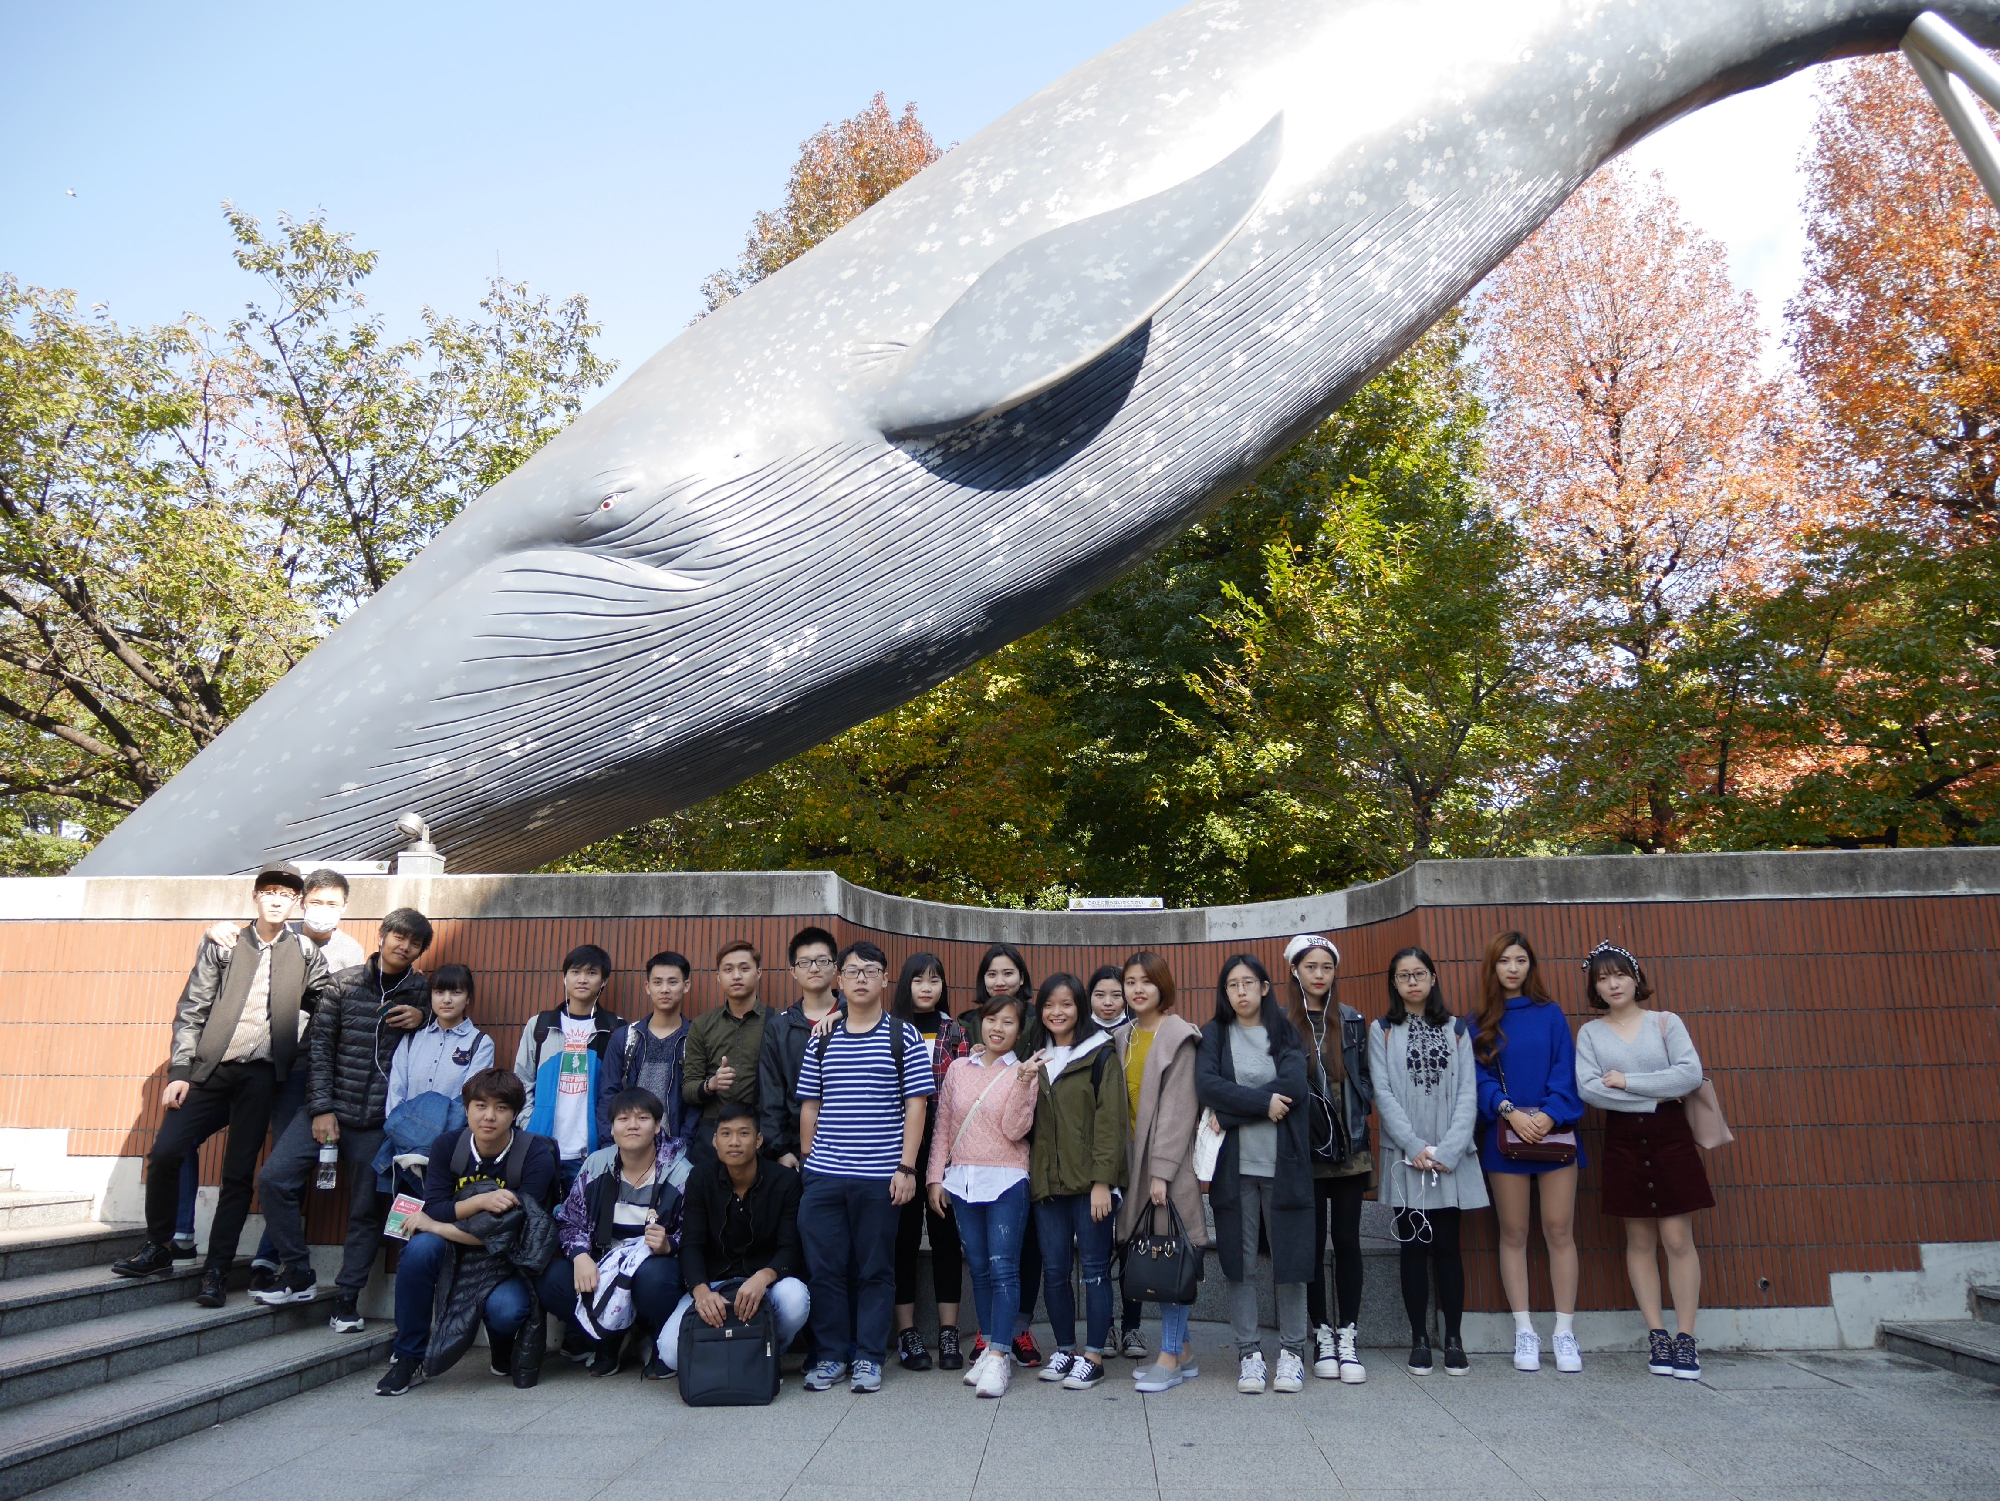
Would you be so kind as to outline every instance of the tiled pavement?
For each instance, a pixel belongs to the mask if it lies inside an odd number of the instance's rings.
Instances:
[[[1387,1351],[1372,1351],[1369,1382],[1357,1388],[1311,1379],[1302,1395],[1241,1397],[1219,1327],[1196,1326],[1202,1377],[1168,1394],[1139,1398],[1121,1361],[1103,1389],[1073,1394],[1020,1373],[1007,1399],[981,1402],[950,1373],[890,1373],[880,1395],[806,1394],[793,1374],[773,1408],[693,1411],[680,1405],[672,1383],[641,1383],[633,1371],[602,1381],[555,1361],[538,1389],[519,1393],[486,1373],[483,1353],[401,1400],[374,1397],[375,1373],[355,1376],[39,1493],[49,1501],[252,1498],[256,1501],[627,1501],[1042,1501],[1270,1501],[1270,1497],[1492,1498],[1496,1501],[1772,1501],[2000,1499],[2000,1388],[1876,1352],[1708,1357],[1700,1384],[1648,1376],[1639,1355],[1591,1356],[1584,1376],[1517,1375],[1501,1357],[1478,1357],[1468,1379],[1412,1378]]]

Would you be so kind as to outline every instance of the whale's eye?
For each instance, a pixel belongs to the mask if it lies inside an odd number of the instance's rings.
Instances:
[[[615,502],[615,498],[608,497],[601,502],[598,509],[601,511],[608,511],[614,508]]]

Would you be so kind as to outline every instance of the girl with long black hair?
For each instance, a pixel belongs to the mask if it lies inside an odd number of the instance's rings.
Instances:
[[[1433,1283],[1443,1328],[1445,1370],[1451,1377],[1469,1373],[1461,1336],[1465,1288],[1459,1223],[1465,1210],[1486,1207],[1489,1200],[1477,1158],[1471,1152],[1477,1112],[1477,1074],[1469,1028],[1446,1009],[1433,960],[1422,948],[1399,949],[1388,966],[1389,1004],[1387,1015],[1369,1030],[1369,1060],[1382,1132],[1378,1199],[1394,1209],[1403,1296],[1413,1338],[1408,1370],[1421,1377],[1434,1369],[1427,1323]]]
[[[1281,1345],[1270,1389],[1286,1394],[1302,1390],[1308,1330],[1306,1286],[1314,1268],[1312,1163],[1308,1124],[1308,1066],[1301,1040],[1274,994],[1268,972],[1254,956],[1238,953],[1225,961],[1219,974],[1215,1015],[1203,1029],[1196,1069],[1197,1097],[1225,1129],[1209,1193],[1216,1229],[1218,1257],[1230,1286],[1231,1319],[1239,1356],[1239,1393],[1260,1394],[1268,1387],[1260,1339],[1254,1277],[1261,1239],[1268,1239],[1273,1269]]]
[[[1359,1012],[1335,999],[1339,949],[1321,934],[1294,936],[1285,951],[1293,982],[1288,1015],[1308,1045],[1314,1214],[1314,1269],[1307,1287],[1308,1317],[1313,1327],[1315,1376],[1359,1385],[1367,1375],[1358,1353],[1358,1322],[1363,1286],[1363,1263],[1360,1241],[1361,1205],[1376,1178],[1367,1121],[1375,1093],[1368,1067],[1367,1024]],[[1338,1325],[1329,1316],[1324,1261],[1330,1231],[1333,1254],[1333,1276]]]
[[[906,1370],[930,1370],[932,1359],[915,1324],[915,1300],[921,1245],[927,1227],[931,1251],[931,1272],[939,1319],[938,1369],[957,1370],[964,1366],[957,1328],[963,1272],[961,1241],[948,1199],[942,1212],[922,1193],[900,1208],[895,1249],[896,1302],[894,1312],[899,1362]],[[972,1045],[963,1027],[951,1016],[942,961],[928,951],[913,955],[902,967],[890,1007],[893,1016],[915,1026],[929,1053],[935,1081],[941,1090],[950,1063],[969,1054]],[[918,1181],[924,1182],[935,1136],[935,1114],[928,1111],[916,1163]]]

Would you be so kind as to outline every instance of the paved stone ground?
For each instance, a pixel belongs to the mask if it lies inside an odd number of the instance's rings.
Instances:
[[[1469,1378],[1412,1378],[1385,1352],[1373,1352],[1369,1382],[1359,1388],[1312,1380],[1299,1396],[1239,1396],[1219,1327],[1196,1326],[1202,1377],[1168,1394],[1139,1398],[1121,1361],[1104,1389],[1078,1394],[1026,1378],[1002,1401],[978,1401],[953,1373],[890,1374],[880,1395],[806,1394],[792,1374],[773,1408],[695,1411],[681,1406],[671,1384],[641,1383],[633,1371],[602,1381],[555,1362],[537,1390],[517,1393],[486,1373],[482,1354],[401,1400],[374,1397],[375,1373],[353,1377],[39,1493],[48,1501],[251,1498],[255,1501],[676,1501],[708,1495],[724,1501],[1261,1501],[1282,1498],[1491,1498],[1495,1501],[1817,1501],[1828,1498],[2000,1498],[2000,1388],[1876,1352],[1708,1357],[1700,1384],[1649,1376],[1637,1355],[1594,1355],[1584,1376],[1520,1376],[1500,1357],[1476,1357]]]

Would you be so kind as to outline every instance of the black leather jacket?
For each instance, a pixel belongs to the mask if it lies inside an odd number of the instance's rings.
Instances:
[[[306,1112],[311,1116],[332,1113],[342,1125],[365,1131],[383,1125],[389,1066],[396,1045],[405,1034],[384,1028],[383,1017],[397,1005],[411,1005],[429,1015],[428,979],[413,967],[385,987],[379,971],[379,955],[373,955],[364,963],[335,975],[336,995],[319,1008],[309,1033],[312,1072]]]

